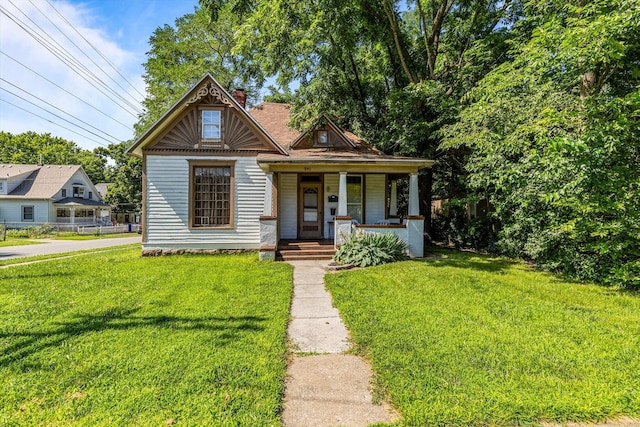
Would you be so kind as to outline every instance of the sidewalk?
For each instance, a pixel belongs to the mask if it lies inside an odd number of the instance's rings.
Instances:
[[[387,404],[379,405],[373,404],[370,389],[372,371],[367,362],[356,356],[343,354],[349,349],[348,332],[337,310],[332,305],[332,299],[324,285],[324,271],[321,266],[327,261],[291,261],[294,271],[294,295],[291,308],[291,320],[288,333],[295,354],[288,369],[283,415],[283,422],[286,427],[324,427],[339,426],[354,427],[396,420],[397,416]]]

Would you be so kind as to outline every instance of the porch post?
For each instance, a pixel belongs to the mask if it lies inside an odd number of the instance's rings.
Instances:
[[[410,173],[410,180],[409,197],[408,216],[419,216],[419,202],[418,179],[418,173]]]
[[[398,215],[397,214],[397,180],[391,180],[390,200],[389,215],[394,216]]]
[[[338,207],[337,216],[347,216],[347,172],[339,172],[339,188],[338,203]]]
[[[274,189],[273,182],[273,172],[267,172],[266,176],[264,194],[265,194],[263,210],[263,215],[259,217],[260,225],[260,239],[259,260],[275,260],[278,241],[277,234],[277,219],[274,215],[273,200]]]
[[[74,207],[70,207],[70,223],[73,224],[75,223],[75,209]]]

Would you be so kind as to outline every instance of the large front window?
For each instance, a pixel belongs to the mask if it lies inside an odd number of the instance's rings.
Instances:
[[[190,183],[191,190],[190,195],[191,199],[190,220],[190,225],[195,228],[204,227],[233,227],[233,163],[199,164],[191,164]]]
[[[221,140],[221,111],[217,110],[202,110],[202,138],[210,140]]]

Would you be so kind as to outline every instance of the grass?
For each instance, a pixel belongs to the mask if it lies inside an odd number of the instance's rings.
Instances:
[[[0,267],[19,264],[31,263],[37,261],[54,260],[52,259],[74,257],[80,255],[84,255],[103,252],[107,252],[123,250],[134,248],[134,247],[140,249],[140,244],[134,244],[124,245],[118,246],[114,246],[103,248],[90,249],[70,252],[55,253],[55,254],[38,255],[29,257],[25,257],[13,258],[5,260],[0,259]]]
[[[29,240],[22,238],[17,238],[7,237],[7,239],[5,240],[0,240],[0,247],[4,247],[19,246],[37,244],[42,243],[35,241]]]
[[[285,340],[291,292],[291,268],[287,264],[259,262],[255,254],[142,258],[138,249],[118,251],[0,270],[0,406],[0,425],[279,425],[286,355]]]
[[[546,421],[594,421],[623,416],[640,417],[640,294],[566,281],[549,274],[532,271],[523,263],[465,253],[446,252],[446,259],[404,262],[326,276],[325,280],[356,344],[356,351],[371,360],[376,374],[377,391],[388,396],[404,417],[399,425],[462,426],[499,426],[530,425]]]

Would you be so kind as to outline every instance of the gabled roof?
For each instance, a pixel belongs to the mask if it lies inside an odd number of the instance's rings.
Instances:
[[[17,169],[31,171],[13,191],[7,195],[0,195],[0,198],[50,199],[55,198],[56,194],[69,182],[76,172],[80,171],[84,176],[87,183],[92,187],[94,186],[80,165],[24,165],[14,164],[12,165],[0,165],[0,176],[3,176],[5,170]]]
[[[38,169],[40,167],[37,165],[13,164],[0,164],[0,179],[11,178],[19,176],[28,173],[30,173]]]
[[[295,140],[290,143],[289,148],[295,148],[300,145],[309,134],[320,127],[326,127],[330,129],[344,142],[347,147],[357,148],[353,141],[348,138],[342,129],[337,126],[332,120],[327,117],[323,115],[317,120],[314,123],[308,130],[300,134]],[[364,143],[368,145],[363,139],[357,137]],[[350,134],[353,135],[355,138],[355,134]],[[369,147],[373,148],[372,146]]]
[[[290,119],[290,104],[282,103],[264,102],[249,110],[248,112],[280,145],[287,146],[300,135],[300,132],[288,126]]]
[[[275,150],[283,154],[288,152],[243,108],[236,101],[211,75],[207,73],[188,91],[161,117],[127,150],[127,153],[138,157],[142,157],[142,150],[171,127],[180,116],[203,96],[210,94],[219,98],[222,103],[232,108],[254,125]],[[210,89],[205,85],[211,85]]]

